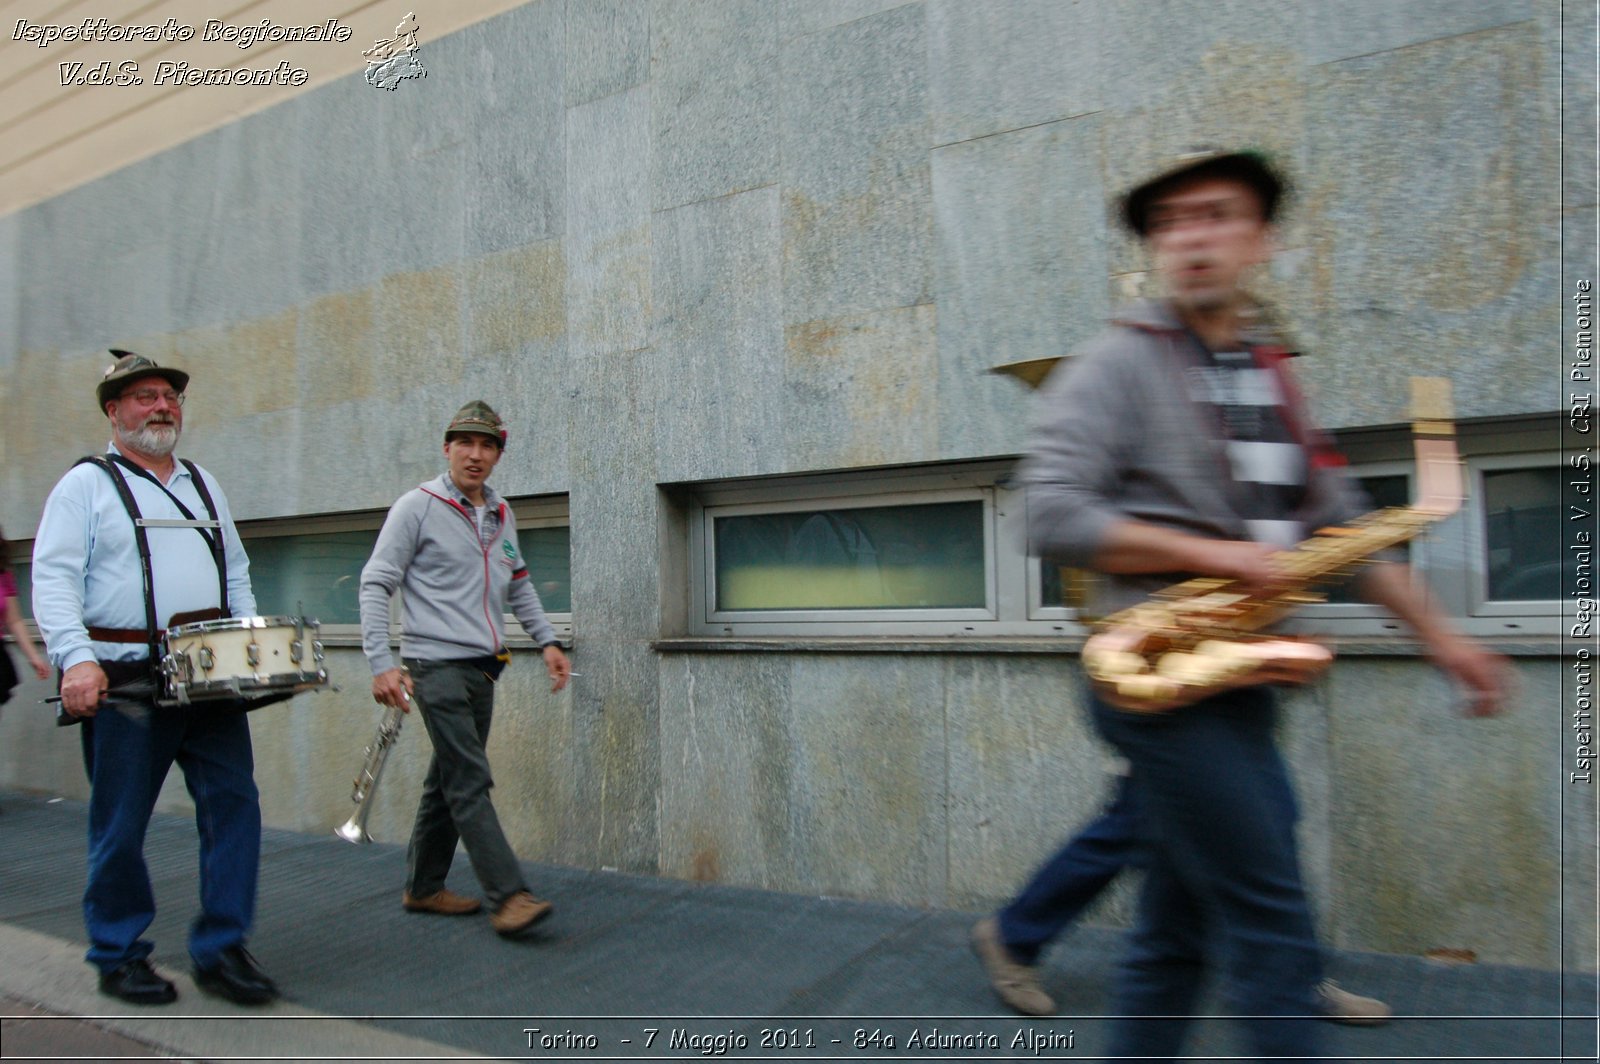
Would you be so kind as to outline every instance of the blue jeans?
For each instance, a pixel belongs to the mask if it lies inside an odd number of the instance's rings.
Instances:
[[[1098,816],[1074,836],[1038,870],[1015,899],[998,913],[1000,936],[1010,954],[1020,963],[1034,965],[1044,948],[1076,919],[1129,864],[1139,863],[1140,833],[1136,800],[1129,775],[1119,775],[1111,802]]]
[[[1300,875],[1294,830],[1298,812],[1287,772],[1274,742],[1275,698],[1268,688],[1239,689],[1159,716],[1128,713],[1090,699],[1095,728],[1133,764],[1133,781],[1147,844],[1147,873],[1129,953],[1120,974],[1115,1011],[1113,1054],[1161,1059],[1177,1058],[1192,1018],[1205,968],[1221,972],[1226,1011],[1241,1017],[1249,1053],[1266,1060],[1316,1057],[1321,1047],[1313,989],[1322,977],[1319,952]]]
[[[174,761],[178,763],[195,806],[200,848],[199,873],[201,910],[189,929],[189,952],[196,966],[207,969],[218,963],[222,951],[245,942],[253,922],[260,848],[261,824],[249,728],[245,714],[235,710],[131,704],[103,708],[82,727],[83,756],[90,783],[88,882],[82,903],[90,944],[86,960],[105,973],[130,960],[148,957],[154,946],[142,937],[155,916],[155,900],[143,852],[146,831],[159,791]]]

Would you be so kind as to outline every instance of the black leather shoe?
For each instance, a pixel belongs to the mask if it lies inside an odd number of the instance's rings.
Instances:
[[[177,991],[175,985],[156,973],[146,959],[129,960],[113,970],[101,973],[99,983],[101,993],[135,1004],[166,1004],[177,1000]]]
[[[234,946],[224,951],[216,965],[203,969],[195,967],[194,978],[197,986],[208,993],[225,998],[237,1004],[252,1005],[269,1003],[278,997],[277,986],[257,966],[253,958],[242,946]]]

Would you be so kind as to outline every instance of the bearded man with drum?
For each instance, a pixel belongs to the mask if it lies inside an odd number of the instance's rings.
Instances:
[[[51,660],[61,673],[61,705],[67,722],[82,722],[81,746],[90,784],[88,875],[83,908],[90,944],[86,959],[99,971],[101,992],[137,1004],[165,1004],[177,998],[176,987],[149,964],[153,944],[142,937],[155,915],[155,901],[143,851],[148,822],[170,765],[178,763],[194,802],[200,843],[200,910],[187,938],[196,984],[202,989],[240,1004],[270,1003],[279,991],[244,948],[255,915],[261,822],[246,713],[232,704],[158,705],[160,644],[164,629],[183,622],[256,613],[245,554],[223,492],[210,473],[173,455],[181,434],[188,373],[127,351],[111,350],[115,360],[97,387],[97,403],[111,425],[112,439],[106,453],[78,463],[58,482],[46,501],[33,553],[33,611]]]
[[[511,657],[503,639],[507,607],[538,645],[554,692],[565,688],[572,669],[545,614],[518,546],[513,513],[486,481],[502,457],[508,436],[503,420],[487,403],[476,399],[462,407],[443,433],[447,471],[403,495],[391,508],[361,577],[360,598],[363,646],[373,673],[372,691],[375,702],[408,711],[413,700],[419,705],[433,750],[410,841],[402,906],[409,912],[467,916],[482,908],[477,900],[447,889],[445,882],[458,841],[463,845],[491,909],[491,926],[502,936],[518,935],[549,915],[552,904],[530,893],[490,798],[493,782],[485,749],[494,711],[494,684]],[[389,646],[389,601],[400,588],[404,592],[400,667]]]
[[[1282,362],[1284,352],[1264,330],[1243,284],[1270,257],[1283,179],[1264,158],[1249,152],[1201,152],[1178,160],[1129,192],[1121,202],[1123,220],[1151,254],[1165,296],[1129,307],[1100,337],[1058,368],[1040,391],[1036,423],[1024,469],[1031,548],[1042,557],[1102,573],[1096,612],[1102,616],[1134,604],[1160,588],[1194,576],[1226,577],[1259,594],[1286,587],[1276,554],[1324,525],[1346,523],[1365,508],[1313,427]],[[1267,686],[1245,686],[1163,713],[1136,713],[1090,697],[1095,729],[1130,762],[1148,866],[1135,929],[1116,993],[1112,1055],[1165,1060],[1179,1056],[1207,968],[1221,976],[1225,1009],[1240,1017],[1253,1059],[1315,1058],[1321,960],[1300,875],[1292,785],[1274,739],[1275,693]],[[1359,590],[1413,627],[1433,661],[1467,690],[1470,715],[1496,713],[1505,691],[1505,663],[1456,633],[1396,563],[1367,568]],[[1028,957],[1003,916],[976,945],[1001,995],[1026,1012],[1046,1003]]]

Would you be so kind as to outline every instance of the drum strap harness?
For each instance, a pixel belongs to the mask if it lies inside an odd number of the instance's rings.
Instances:
[[[110,478],[133,523],[135,539],[141,562],[147,627],[140,641],[147,641],[150,649],[150,666],[155,669],[160,659],[160,643],[165,631],[157,624],[154,593],[152,558],[145,529],[149,525],[169,525],[175,523],[144,519],[126,479],[112,465],[119,466],[150,481],[165,492],[186,518],[181,527],[193,527],[206,541],[217,568],[222,617],[231,616],[228,598],[225,547],[215,505],[203,478],[195,464],[186,459],[178,459],[188,471],[210,518],[210,522],[199,522],[191,510],[152,474],[122,456],[113,454],[95,454],[80,459],[73,466],[89,463],[101,468]]]

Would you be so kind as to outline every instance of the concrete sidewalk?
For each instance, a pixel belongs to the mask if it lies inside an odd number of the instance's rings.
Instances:
[[[980,1059],[1013,1056],[1085,1060],[1104,1055],[1108,988],[1121,942],[1118,932],[1083,927],[1047,957],[1045,982],[1063,1009],[1055,1019],[1023,1020],[997,1006],[965,941],[974,914],[921,910],[529,864],[534,891],[556,902],[556,914],[523,940],[500,940],[483,917],[447,918],[404,913],[399,904],[405,854],[399,845],[353,847],[332,837],[269,830],[264,837],[258,925],[250,949],[283,989],[286,999],[265,1009],[244,1009],[200,994],[189,980],[184,931],[196,905],[194,826],[182,817],[156,816],[146,850],[161,912],[151,930],[157,968],[179,984],[179,1002],[142,1010],[99,995],[84,950],[79,900],[84,876],[85,807],[77,802],[5,794],[0,802],[0,1057],[7,1059],[374,1060],[475,1059],[616,1060],[665,1059]],[[1595,977],[1489,966],[1440,966],[1410,957],[1345,953],[1332,957],[1331,974],[1348,986],[1387,999],[1400,1018],[1377,1030],[1326,1026],[1329,1053],[1341,1059],[1595,1060]],[[1240,1052],[1231,1024],[1208,1017],[1196,1030],[1193,1053],[1224,1056]],[[453,888],[476,894],[464,858],[453,876]]]

